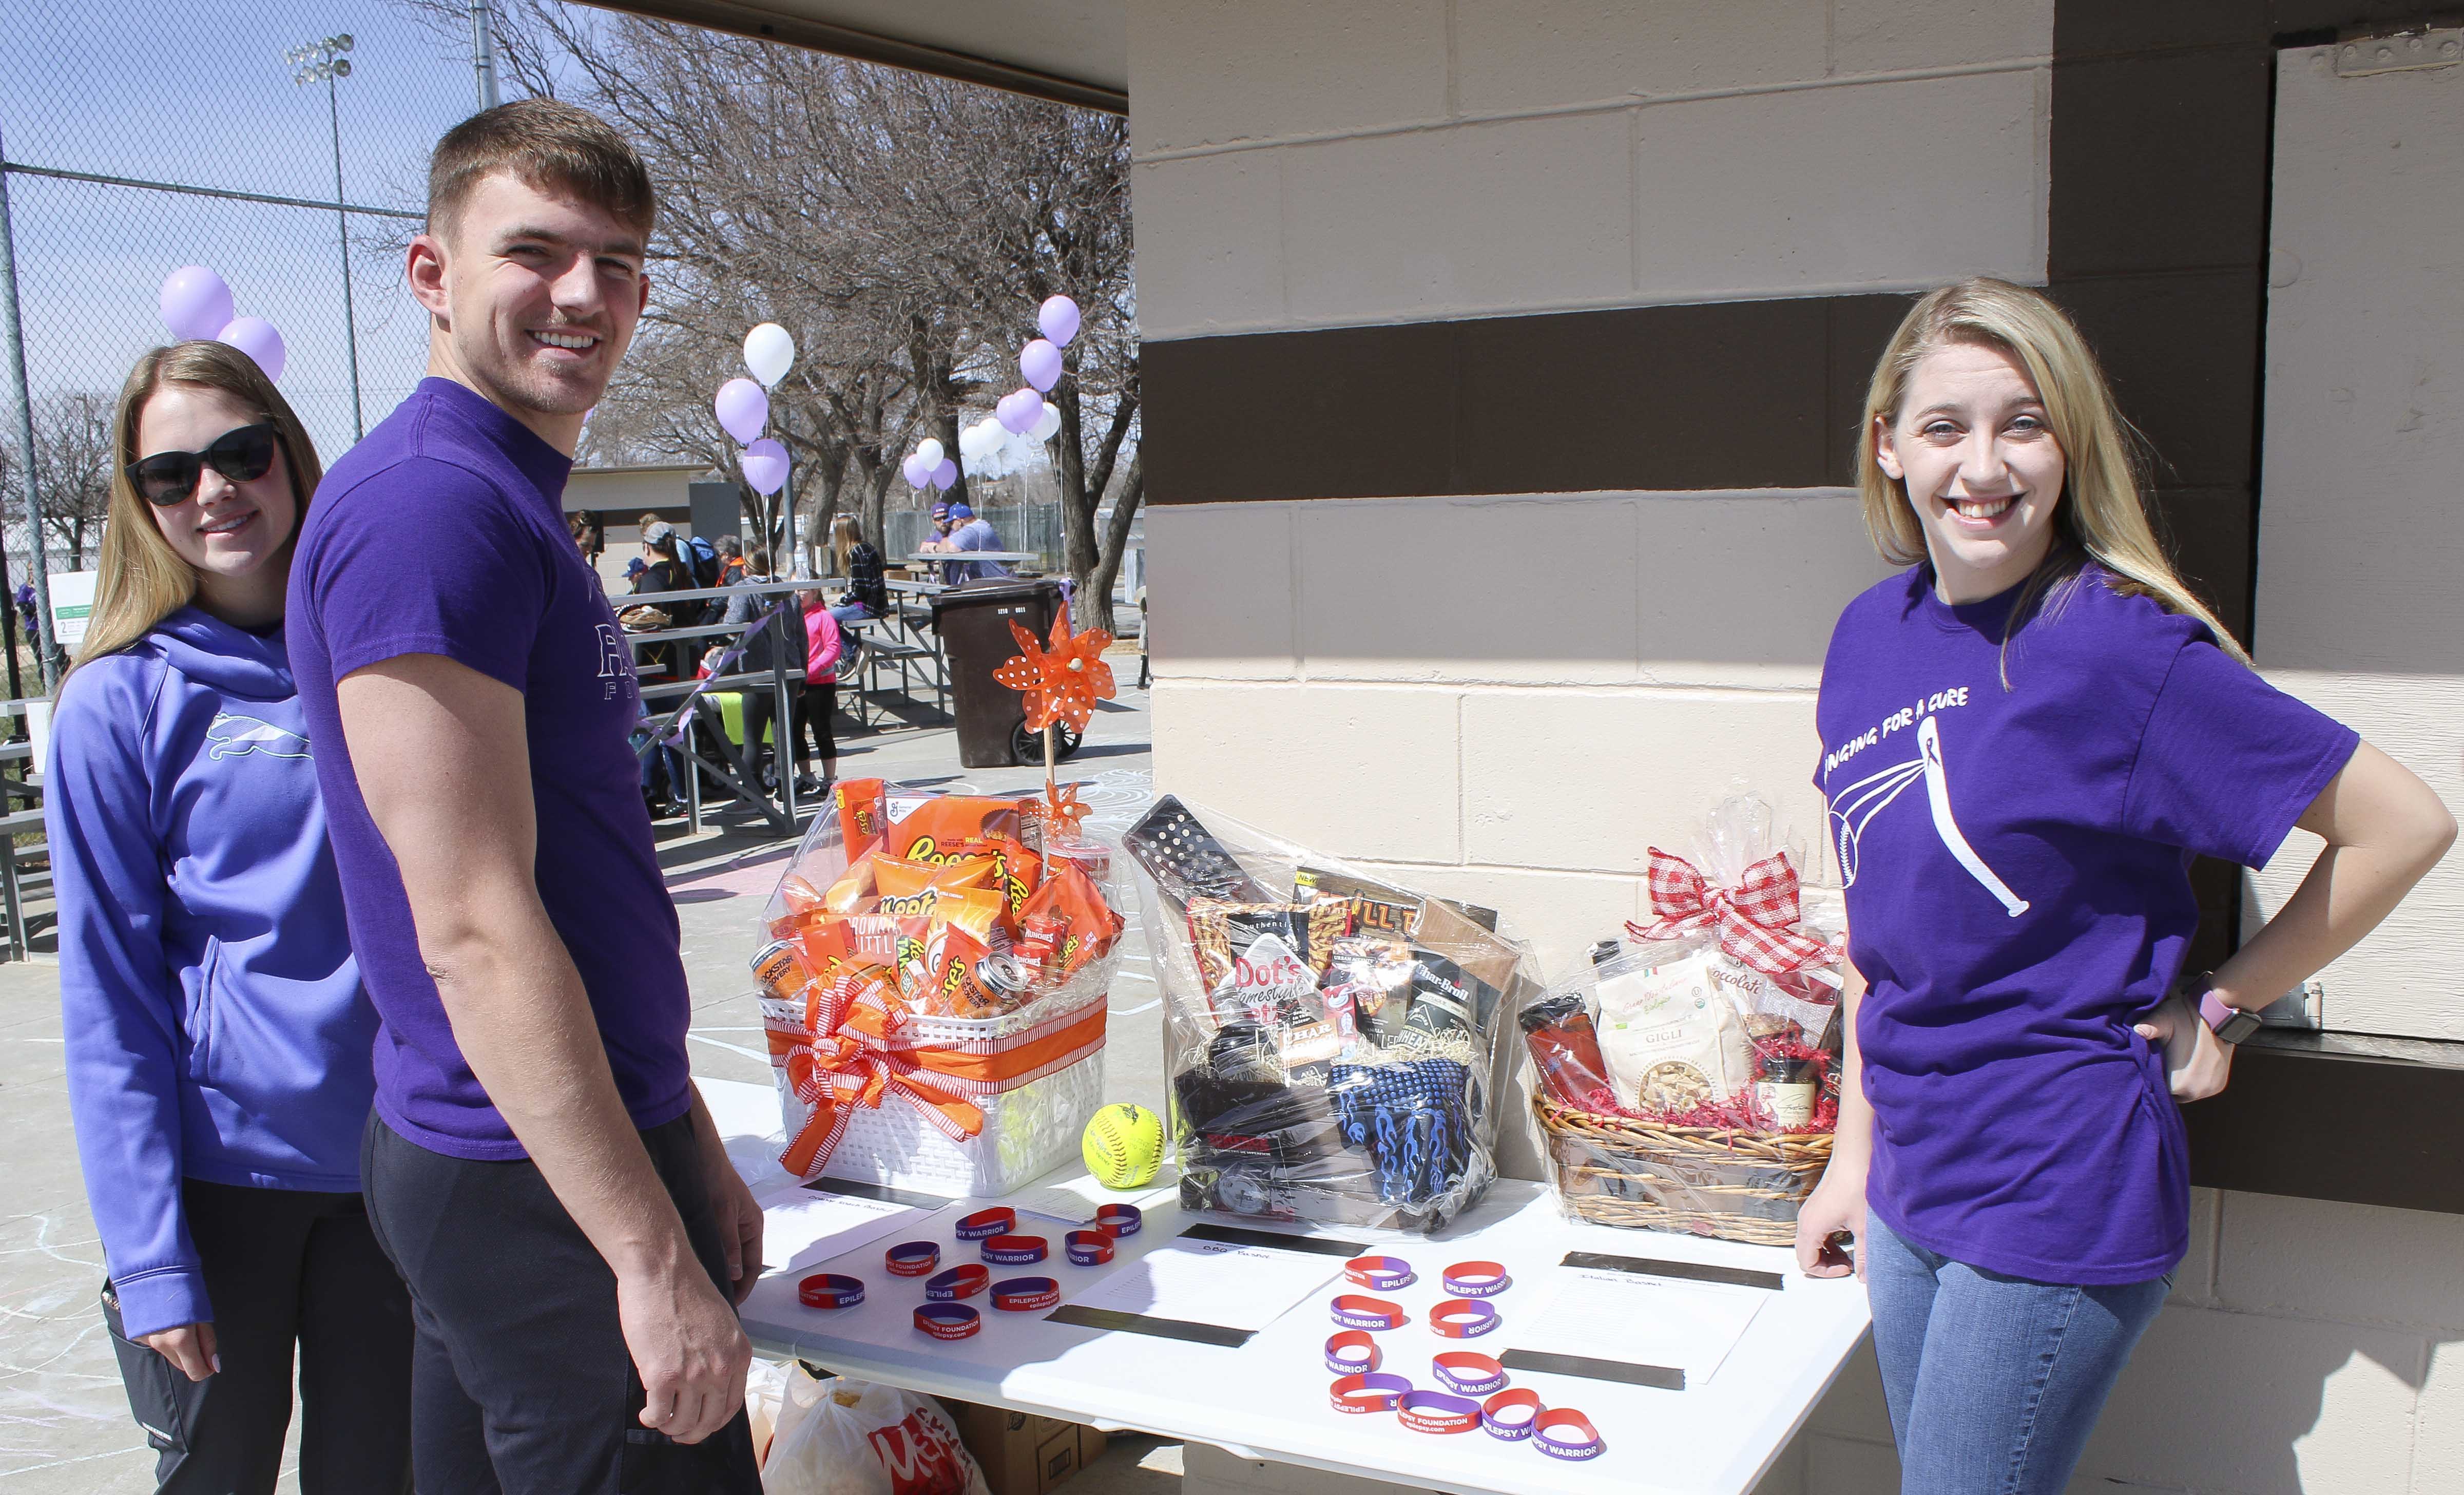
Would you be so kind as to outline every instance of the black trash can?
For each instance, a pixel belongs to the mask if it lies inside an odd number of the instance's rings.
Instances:
[[[1042,761],[1042,744],[1024,729],[1023,695],[994,679],[996,670],[1022,652],[1009,627],[1014,622],[1046,645],[1062,596],[1058,583],[1046,580],[977,581],[933,597],[932,609],[949,674],[961,766],[969,768],[1001,767]],[[1079,737],[1065,725],[1057,728],[1056,756],[1065,758],[1078,746]]]

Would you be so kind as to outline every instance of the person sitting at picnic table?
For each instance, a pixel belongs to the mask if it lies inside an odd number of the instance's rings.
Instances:
[[[837,570],[848,582],[840,605],[831,608],[834,619],[843,625],[888,617],[889,607],[882,552],[865,539],[858,520],[852,516],[840,514],[833,520],[830,544]]]
[[[951,505],[945,502],[935,502],[931,511],[931,521],[934,532],[933,538],[922,541],[917,545],[918,552],[936,552],[952,549],[949,539],[954,523]]]
[[[950,505],[951,530],[947,548],[961,552],[997,552],[1002,547],[991,522],[975,515],[969,505],[961,502]],[[944,580],[953,584],[969,581],[1009,577],[1012,573],[1004,563],[991,560],[944,562]]]

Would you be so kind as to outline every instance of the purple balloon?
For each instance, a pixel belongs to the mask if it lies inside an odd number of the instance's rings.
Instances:
[[[723,428],[739,442],[748,444],[759,437],[766,423],[769,410],[768,397],[760,385],[749,378],[738,377],[730,380],[719,388],[715,403],[715,413]]]
[[[945,457],[934,470],[930,475],[931,485],[937,491],[946,491],[956,484],[958,473],[957,462]]]
[[[1049,391],[1063,373],[1063,361],[1060,349],[1050,341],[1040,338],[1025,343],[1019,356],[1018,364],[1028,385],[1038,391]]]
[[[188,265],[175,270],[165,279],[160,293],[159,303],[163,321],[173,338],[180,341],[212,340],[233,320],[233,297],[228,285],[218,274],[204,266]]]
[[[1041,414],[1043,404],[1042,396],[1035,390],[1023,388],[1003,397],[997,405],[995,414],[1000,424],[1013,434],[1023,435],[1030,430]]]
[[[1038,327],[1057,348],[1067,346],[1079,330],[1081,322],[1080,308],[1067,296],[1056,295],[1043,302],[1038,311]]]
[[[902,473],[910,487],[920,490],[930,485],[932,470],[923,464],[919,454],[912,453],[904,460]]]
[[[746,446],[740,459],[740,467],[747,480],[758,493],[766,496],[777,492],[787,479],[789,461],[784,448],[776,439],[764,438]]]
[[[272,323],[260,318],[246,317],[233,319],[220,330],[216,340],[239,349],[255,362],[268,380],[278,383],[286,362],[286,350],[283,339]]]

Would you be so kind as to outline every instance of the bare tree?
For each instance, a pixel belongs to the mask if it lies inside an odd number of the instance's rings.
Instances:
[[[876,540],[891,503],[918,500],[896,477],[901,456],[926,435],[955,452],[959,427],[1021,382],[1013,361],[1046,296],[1069,294],[1085,313],[1053,399],[1064,420],[1049,449],[1061,490],[1066,564],[1086,602],[1084,622],[1110,626],[1110,588],[1142,490],[1133,457],[1139,415],[1125,124],[1117,118],[757,40],[534,0],[500,4],[496,33],[507,77],[595,109],[621,126],[642,150],[662,193],[650,311],[636,353],[592,426],[633,456],[691,455],[734,472],[736,451],[708,407],[750,324],[776,319],[798,341],[797,367],[773,394],[772,432],[792,454],[799,536],[810,551],[833,512],[855,512]],[[445,31],[468,31],[460,0],[395,0]],[[1095,517],[1108,489],[1117,494],[1113,521],[1099,532]],[[773,515],[762,514],[763,533],[780,539]]]
[[[113,420],[117,403],[113,396],[91,392],[69,392],[35,401],[33,416],[34,443],[33,473],[43,509],[43,524],[48,550],[71,570],[85,570],[88,547],[98,542],[107,515],[114,452]],[[23,494],[8,456],[0,453],[0,471],[10,477],[0,512],[8,525],[22,527],[26,519]]]

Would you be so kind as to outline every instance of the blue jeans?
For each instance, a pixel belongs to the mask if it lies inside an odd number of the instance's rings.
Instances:
[[[1870,1211],[1862,1241],[1876,1350],[1903,1472],[1902,1495],[2058,1495],[2065,1487],[2116,1379],[2170,1289],[2171,1275],[2125,1286],[2062,1286],[2036,1283],[1969,1266],[1903,1240]]]

